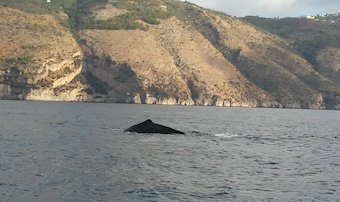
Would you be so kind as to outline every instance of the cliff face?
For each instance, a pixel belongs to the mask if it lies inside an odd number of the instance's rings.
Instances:
[[[247,106],[251,107],[258,106],[259,101],[270,106],[270,97],[264,91],[252,84],[201,34],[196,30],[186,26],[184,23],[174,17],[163,21],[160,25],[150,27],[148,31],[134,30],[117,30],[113,31],[101,30],[82,30],[79,34],[91,51],[91,55],[94,55],[103,60],[110,60],[111,62],[103,68],[103,63],[93,62],[87,65],[87,71],[91,72],[94,76],[108,84],[112,88],[111,96],[113,100],[119,100],[121,93],[129,95],[131,93],[138,96],[142,103],[153,104],[174,104],[191,105],[195,104],[204,105],[233,106]],[[121,65],[126,64],[125,71],[133,71],[135,75],[129,77],[130,81],[118,81],[113,77],[123,78],[117,74]]]
[[[0,80],[2,91],[0,91],[0,95],[2,99],[52,100],[68,101],[79,100],[86,100],[88,96],[80,91],[85,87],[74,78],[82,71],[83,59],[83,52],[71,33],[68,29],[60,25],[55,16],[51,15],[46,15],[32,14],[9,8],[0,7],[0,43],[1,47],[0,56]],[[63,14],[59,18],[66,18]]]
[[[69,28],[61,25],[70,20],[68,15],[62,12],[50,14],[33,14],[9,8],[0,7],[0,46],[5,48],[0,48],[0,95],[2,99],[114,102],[181,105],[202,105],[256,107],[318,108],[340,109],[340,77],[338,73],[339,67],[339,49],[335,47],[326,47],[314,55],[318,68],[292,47],[291,42],[286,39],[262,30],[242,20],[198,7],[192,4],[175,1],[152,1],[148,8],[157,11],[157,20],[152,19],[149,15],[140,14],[144,1],[104,3],[98,5],[94,4],[82,9],[79,15],[77,32],[73,35]],[[122,24],[122,20],[141,15],[140,18]],[[137,4],[138,10],[130,9]]]

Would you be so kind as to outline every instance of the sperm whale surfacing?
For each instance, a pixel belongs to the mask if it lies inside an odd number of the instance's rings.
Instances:
[[[146,133],[151,133],[170,134],[185,134],[185,133],[171,128],[169,127],[154,123],[153,121],[149,119],[143,122],[132,126],[124,130],[124,132],[129,132]]]

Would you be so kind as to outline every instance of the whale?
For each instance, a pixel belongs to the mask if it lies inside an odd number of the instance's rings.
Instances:
[[[158,124],[154,123],[151,119],[147,119],[147,120],[138,124],[132,126],[124,130],[124,132],[128,132],[145,133],[151,133],[168,134],[185,134],[184,132],[176,130],[172,128]]]

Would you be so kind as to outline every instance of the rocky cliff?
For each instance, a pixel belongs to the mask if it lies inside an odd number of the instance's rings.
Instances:
[[[81,48],[69,30],[61,25],[53,15],[49,15],[33,14],[14,9],[8,8],[0,7],[0,37],[1,50],[0,55],[0,80],[2,91],[0,91],[1,99],[53,100],[63,101],[86,100],[89,96],[81,91],[86,87],[74,78],[82,72],[84,55]],[[62,13],[59,18],[67,18]]]
[[[102,1],[78,8],[75,20],[70,13],[62,10],[40,14],[27,12],[7,7],[0,7],[0,47],[0,87],[0,98],[7,99],[113,102],[182,105],[229,106],[256,107],[318,108],[339,109],[340,79],[337,73],[339,68],[338,54],[340,50],[336,47],[326,47],[314,57],[318,62],[318,69],[293,47],[287,39],[263,30],[240,19],[199,7],[192,4],[178,1],[121,1]],[[75,27],[64,25],[70,24],[73,20],[77,21]]]
[[[261,89],[254,85],[240,73],[236,67],[232,64],[198,31],[187,26],[177,18],[173,17],[162,21],[160,25],[150,27],[148,31],[136,30],[84,30],[80,31],[80,36],[91,50],[90,56],[96,55],[96,59],[88,60],[86,70],[91,73],[97,78],[110,86],[112,100],[125,102],[120,96],[126,94],[136,96],[142,103],[153,104],[211,105],[226,106],[243,106],[256,107],[260,101],[269,107],[273,99]],[[128,80],[124,79],[124,75],[120,75],[116,72],[126,72]]]

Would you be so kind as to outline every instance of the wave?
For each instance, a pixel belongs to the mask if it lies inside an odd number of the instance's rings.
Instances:
[[[115,131],[122,132],[124,131],[124,129],[112,128],[108,129],[111,131]],[[105,129],[107,128],[102,128]]]
[[[226,133],[222,133],[220,134],[214,134],[214,136],[224,138],[230,138],[237,137],[240,135],[236,134]]]
[[[215,134],[202,132],[196,131],[188,131],[183,135],[203,136],[211,136],[223,138],[229,138],[238,137],[242,135],[242,134],[223,133],[219,133]],[[117,132],[124,132],[124,129],[119,128],[111,128],[108,130],[112,131]],[[137,134],[139,133],[131,132],[126,132],[124,133],[133,134]],[[151,133],[143,133],[146,134],[153,134]],[[162,134],[165,135],[172,135],[170,134]],[[175,134],[178,135],[180,134]]]

